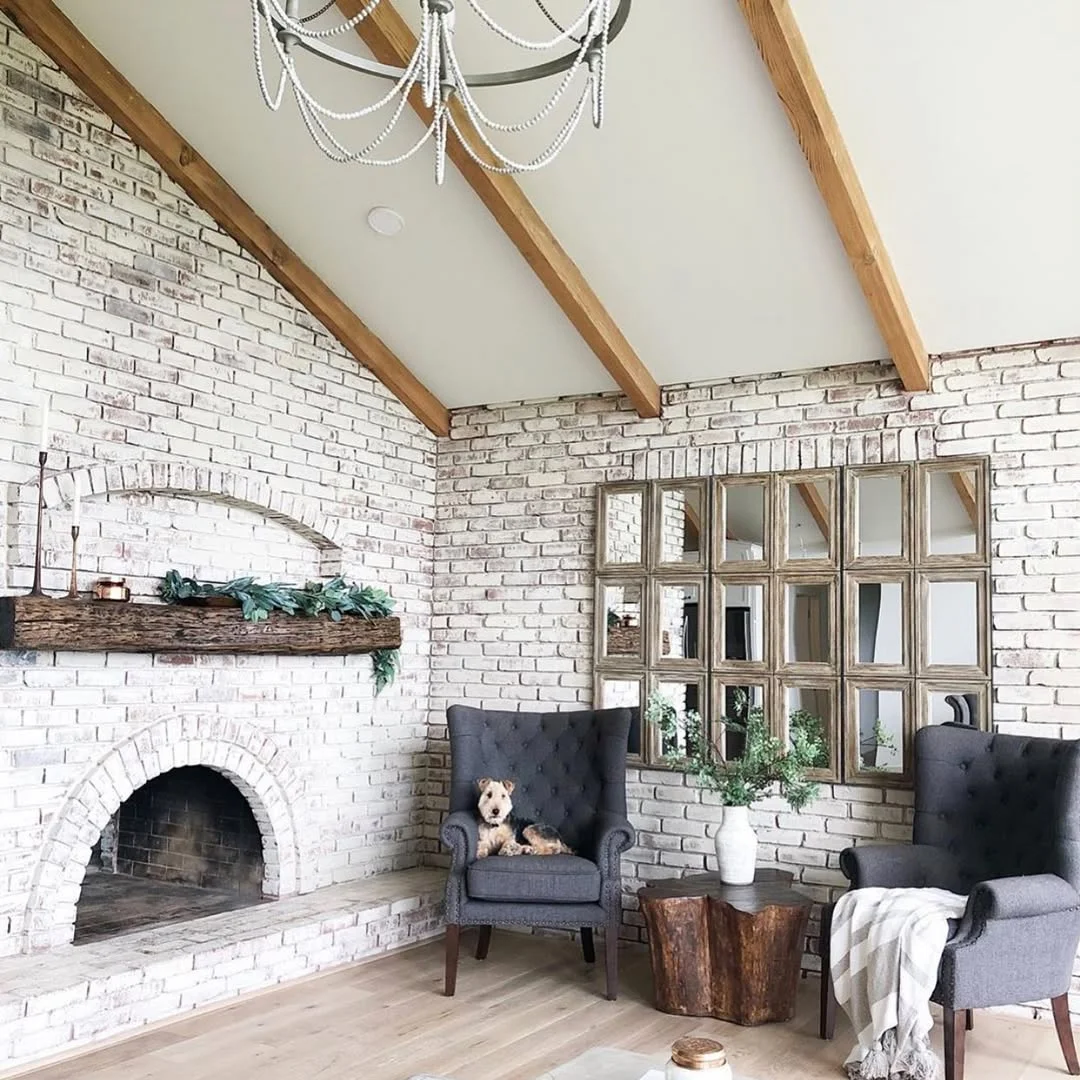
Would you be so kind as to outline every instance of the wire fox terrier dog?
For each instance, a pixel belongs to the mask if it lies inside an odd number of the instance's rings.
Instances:
[[[544,824],[514,817],[511,795],[515,787],[513,780],[496,780],[489,778],[482,778],[477,781],[479,792],[478,808],[479,826],[478,858],[494,855],[508,856],[573,854],[572,850],[562,839],[556,829]]]

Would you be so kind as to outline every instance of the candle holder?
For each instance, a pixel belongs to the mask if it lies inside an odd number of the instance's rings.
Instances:
[[[41,585],[42,565],[43,523],[45,505],[44,486],[46,464],[48,459],[48,454],[47,450],[40,450],[38,457],[39,469],[35,556],[34,575],[32,586],[29,595],[40,597],[45,595]]]
[[[81,528],[77,525],[71,525],[72,551],[72,556],[70,584],[68,594],[68,599],[78,599],[77,567],[77,557],[78,539]]]

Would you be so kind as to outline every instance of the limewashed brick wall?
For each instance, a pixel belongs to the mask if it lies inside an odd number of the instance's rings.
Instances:
[[[218,580],[249,573],[295,581],[336,572],[390,589],[404,616],[404,670],[397,686],[373,702],[369,658],[171,657],[81,653],[0,653],[0,956],[68,939],[88,830],[101,826],[101,802],[122,798],[154,772],[176,764],[212,763],[235,778],[273,841],[267,862],[267,886],[283,895],[416,864],[424,786],[436,444],[420,424],[69,83],[24,37],[0,22],[0,583],[0,591],[26,592],[32,573],[38,409],[44,393],[52,396],[53,433],[46,490],[45,585],[53,594],[66,592],[73,474],[82,471],[86,483],[79,566],[84,589],[100,574],[126,575],[137,596],[149,597],[168,567]]]
[[[446,775],[444,707],[456,700],[515,710],[592,704],[592,629],[596,486],[610,481],[739,473],[978,454],[992,454],[992,503],[994,723],[1000,731],[1080,737],[1080,345],[1066,344],[937,359],[930,393],[904,394],[891,368],[875,364],[665,388],[662,420],[638,420],[615,395],[460,410],[439,452],[432,673],[433,799],[427,835],[431,847]],[[755,811],[764,860],[792,869],[805,889],[823,901],[843,886],[837,854],[854,841],[901,840],[910,837],[910,793],[834,785],[803,815],[793,815],[776,799]],[[682,871],[714,867],[713,834],[723,815],[716,799],[675,773],[640,768],[630,775],[631,816],[640,831],[639,845],[628,854],[626,936],[637,940],[644,932],[631,895],[640,882]]]

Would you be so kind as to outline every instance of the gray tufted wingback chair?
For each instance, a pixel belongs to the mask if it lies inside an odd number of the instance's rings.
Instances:
[[[1070,1074],[1080,1075],[1070,1022],[1067,994],[1080,936],[1080,742],[983,733],[966,725],[949,724],[921,729],[915,737],[915,813],[912,845],[866,845],[845,849],[839,861],[852,887],[938,887],[969,897],[963,918],[951,926],[932,999],[944,1008],[946,1080],[962,1080],[965,1030],[971,1029],[973,1009],[1051,999],[1059,1039]],[[831,1038],[836,1015],[828,957],[829,911],[822,928],[822,1038]]]
[[[482,927],[476,958],[486,958],[493,925],[516,925],[579,929],[586,962],[595,962],[592,928],[604,926],[608,999],[617,995],[617,946],[621,912],[621,853],[633,845],[636,834],[626,818],[626,754],[631,717],[629,709],[540,713],[489,711],[455,705],[447,709],[451,760],[450,813],[442,825],[441,838],[453,855],[446,890],[446,995],[455,991],[460,932],[463,926]],[[514,780],[514,815],[554,826],[577,854],[478,858],[477,780],[483,777]]]

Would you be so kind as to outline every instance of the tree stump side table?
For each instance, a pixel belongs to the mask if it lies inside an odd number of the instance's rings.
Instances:
[[[656,1009],[673,1014],[712,1017],[748,1026],[792,1019],[807,923],[813,901],[791,887],[792,873],[758,868],[753,885],[724,885],[717,873],[656,881],[637,892],[648,931]]]

